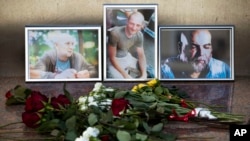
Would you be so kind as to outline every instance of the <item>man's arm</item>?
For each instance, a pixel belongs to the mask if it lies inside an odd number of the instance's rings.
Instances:
[[[56,74],[53,72],[52,71],[54,68],[55,64],[52,63],[55,63],[55,60],[52,59],[54,59],[56,55],[55,52],[51,51],[47,51],[49,52],[45,52],[41,57],[36,64],[32,69],[32,72],[30,73],[34,73],[35,71],[36,75],[37,73],[36,78],[47,79],[49,79],[54,78]],[[48,71],[49,70],[51,71]]]
[[[146,79],[147,78],[146,63],[146,59],[143,47],[137,47],[137,51],[138,57],[139,66],[141,73],[141,77],[139,78]]]
[[[117,61],[116,56],[117,48],[110,45],[108,47],[108,55],[110,56],[108,56],[110,60],[111,63],[115,69],[117,69],[118,72],[125,78],[131,78],[131,76],[126,73],[128,72],[125,72]]]
[[[58,74],[53,71],[55,71],[56,57],[56,52],[54,51],[49,51],[45,53],[44,54],[38,61],[34,68],[32,68],[32,71],[30,71],[31,78],[49,79],[54,79],[54,78],[58,79],[71,78],[75,78],[75,73],[77,72],[73,69],[68,69]]]

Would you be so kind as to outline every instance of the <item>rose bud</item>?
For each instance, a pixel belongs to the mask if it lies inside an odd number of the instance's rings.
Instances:
[[[128,108],[128,104],[129,104],[128,100],[124,99],[125,98],[122,98],[118,99],[113,99],[111,107],[112,111],[114,116],[120,116],[120,112],[124,111]]]
[[[41,114],[37,113],[38,112],[34,112],[28,113],[30,112],[26,112],[22,113],[22,120],[25,125],[32,128],[35,128],[39,126],[41,118]]]
[[[27,98],[25,106],[25,111],[28,112],[34,112],[43,111],[41,110],[45,108],[45,104],[48,102],[48,98],[44,95],[43,96],[40,92],[36,91],[33,91],[30,96],[30,97]]]
[[[51,100],[51,105],[56,109],[60,109],[60,106],[58,105],[60,105],[64,107],[67,105],[69,105],[71,102],[70,101],[65,95],[61,94],[57,97],[52,97]]]
[[[13,96],[11,92],[11,90],[7,91],[7,93],[5,95],[6,98],[8,99],[12,97]]]

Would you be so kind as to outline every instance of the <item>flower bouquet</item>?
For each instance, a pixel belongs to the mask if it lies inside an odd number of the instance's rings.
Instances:
[[[179,94],[177,89],[172,89],[162,86],[158,79],[154,79],[145,83],[140,83],[136,85],[130,90],[123,90],[105,86],[101,83],[96,83],[92,91],[90,91],[88,95],[83,95],[76,99],[75,100],[66,89],[66,84],[63,88],[64,92],[57,97],[48,97],[37,91],[34,91],[25,87],[18,86],[6,93],[7,100],[6,105],[21,104],[25,104],[25,108],[22,114],[22,121],[27,127],[34,128],[38,133],[49,135],[51,140],[82,141],[160,141],[162,140],[173,141],[177,139],[176,135],[164,132],[164,127],[167,126],[167,123],[173,120],[187,122],[191,119],[197,118],[220,123],[239,123],[243,122],[243,116],[226,113],[218,112],[208,107],[197,107],[195,102],[188,101]]]

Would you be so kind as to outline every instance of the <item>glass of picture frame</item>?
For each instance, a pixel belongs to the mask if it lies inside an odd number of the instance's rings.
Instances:
[[[101,56],[102,52],[101,47],[101,26],[59,26],[34,26],[25,26],[25,81],[30,82],[53,81],[98,81],[102,80],[102,75],[101,71],[102,63]]]
[[[234,25],[207,25],[203,26],[197,25],[188,25],[184,26],[180,25],[167,26],[163,26],[159,26],[159,56],[158,61],[159,65],[159,79],[164,81],[198,81],[202,80],[211,81],[221,81],[234,80]]]
[[[103,77],[104,81],[144,81],[152,79],[157,77],[157,56],[158,46],[157,48],[158,33],[157,4],[104,4],[103,33],[103,47],[104,55],[103,63],[104,68],[103,73],[104,71]]]

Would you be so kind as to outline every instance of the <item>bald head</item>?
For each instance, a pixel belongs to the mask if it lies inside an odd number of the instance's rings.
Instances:
[[[127,38],[128,36],[129,38],[133,36],[131,35],[133,35],[139,32],[144,26],[144,16],[139,12],[134,12],[129,16],[128,20],[125,31],[126,31]]]
[[[192,42],[195,44],[201,45],[210,44],[211,46],[211,34],[208,30],[204,29],[199,29],[201,30],[196,30],[192,32]]]
[[[128,18],[128,21],[132,20],[135,21],[136,19],[137,22],[142,24],[143,26],[144,22],[144,15],[143,17],[142,13],[135,11],[137,12],[134,12],[131,14],[130,15]]]

